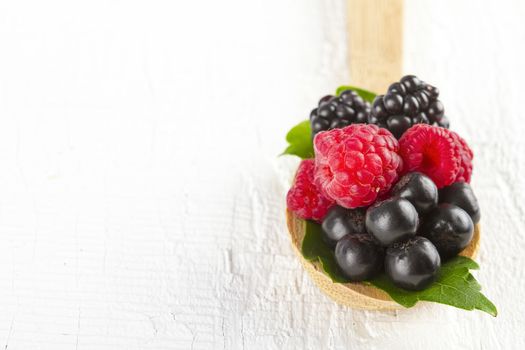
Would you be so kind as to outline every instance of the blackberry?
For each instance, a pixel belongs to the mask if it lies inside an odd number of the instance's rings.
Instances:
[[[408,75],[401,78],[401,80],[390,85],[386,94],[377,96],[373,103],[371,111],[368,117],[368,122],[388,129],[398,140],[404,132],[413,125],[420,123],[429,124],[449,128],[449,121],[444,115],[444,109],[443,105],[438,98],[440,93],[437,88],[422,81],[413,75]]]
[[[362,99],[355,91],[349,89],[342,92],[339,96],[327,95],[319,100],[318,107],[312,110],[310,116],[310,120],[312,132],[312,137],[319,132],[337,128],[342,128],[351,124],[358,123],[366,123],[370,112],[370,104]]]

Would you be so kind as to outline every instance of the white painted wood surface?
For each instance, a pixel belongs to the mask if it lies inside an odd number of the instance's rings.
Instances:
[[[405,8],[405,69],[439,86],[452,126],[468,140],[476,152],[474,185],[483,208],[483,243],[479,259],[483,269],[476,274],[488,296],[496,303],[501,314],[496,318],[477,312],[465,312],[437,305],[424,305],[408,311],[385,313],[354,311],[335,305],[314,287],[294,257],[284,228],[284,198],[296,159],[275,157],[284,148],[284,134],[291,125],[304,118],[320,96],[347,81],[344,1],[247,1],[188,2],[162,1],[16,1],[0,3],[0,347],[7,349],[399,349],[525,349],[525,307],[523,303],[525,255],[525,128],[522,89],[524,79],[525,5],[517,1],[490,1],[479,7],[475,1],[407,1]]]

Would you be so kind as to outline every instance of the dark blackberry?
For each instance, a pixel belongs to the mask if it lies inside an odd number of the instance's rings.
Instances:
[[[345,90],[338,96],[327,95],[319,100],[318,107],[312,110],[310,116],[310,120],[312,132],[312,137],[319,132],[336,128],[342,128],[351,124],[358,123],[366,123],[370,112],[370,104],[362,99],[354,90]]]
[[[398,140],[404,132],[414,124],[423,123],[449,128],[449,121],[444,115],[444,109],[443,105],[439,100],[439,90],[435,87],[428,84],[420,80],[416,76],[410,75],[406,75],[398,82],[391,84],[386,94],[377,96],[373,102],[371,111],[368,117],[368,122],[390,130]]]

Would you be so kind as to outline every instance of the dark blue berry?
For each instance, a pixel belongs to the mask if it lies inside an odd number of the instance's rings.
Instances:
[[[414,206],[406,199],[394,197],[377,203],[367,209],[365,221],[367,231],[375,237],[382,246],[387,246],[394,242],[406,239],[416,234],[419,221],[417,212]]]
[[[387,250],[385,256],[385,272],[395,285],[401,288],[409,290],[423,290],[436,280],[440,269],[441,263],[440,256],[436,248],[427,238],[416,236],[405,241],[394,243]]]
[[[480,219],[480,208],[476,197],[473,191],[471,186],[467,183],[463,182],[458,182],[443,188],[439,190],[439,203],[448,203],[453,204],[461,208],[467,212],[470,216],[474,224],[478,223]]]
[[[384,251],[369,234],[352,234],[344,236],[337,244],[335,250],[335,258],[338,265],[343,274],[352,281],[361,281],[369,279],[377,275],[382,271],[384,259]]]
[[[366,233],[365,224],[365,209],[360,208],[354,209],[349,209],[338,206],[333,206],[328,212],[323,220],[322,224],[323,240],[331,247],[335,247],[336,243],[343,237],[349,234]]]
[[[437,187],[431,179],[422,173],[414,172],[403,176],[394,187],[391,195],[406,199],[414,206],[419,215],[424,215],[438,205],[438,191]]]
[[[472,220],[466,211],[455,205],[451,204],[443,203],[427,214],[424,219],[418,233],[427,238],[435,245],[440,254],[442,261],[455,256],[468,246],[472,239],[474,230],[474,226]]]

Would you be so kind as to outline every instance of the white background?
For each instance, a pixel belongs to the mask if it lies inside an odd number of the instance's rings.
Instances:
[[[284,136],[289,127],[306,118],[319,97],[348,82],[344,1],[32,1],[0,2],[0,345],[4,349],[383,349],[525,349],[524,267],[525,263],[525,117],[523,83],[525,76],[525,5],[516,1],[490,1],[481,6],[475,1],[406,1],[404,69],[438,86],[453,128],[468,140],[476,154],[474,186],[482,206],[483,241],[479,261],[483,269],[476,273],[487,296],[495,302],[500,312],[498,317],[436,305],[425,305],[401,312],[363,312],[337,306],[316,289],[292,253],[284,222],[284,198],[297,159],[277,156],[285,146]]]

